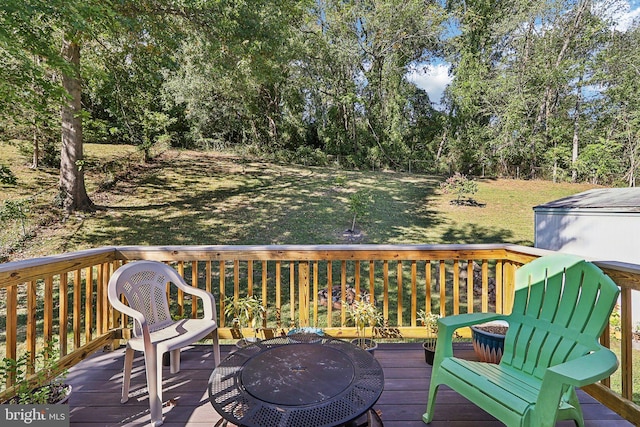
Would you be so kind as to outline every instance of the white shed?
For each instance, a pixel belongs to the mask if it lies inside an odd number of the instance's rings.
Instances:
[[[601,260],[621,261],[640,265],[640,188],[613,188],[611,189],[595,189],[557,200],[534,207],[535,225],[535,247],[576,254]],[[634,291],[633,300],[633,323],[640,322],[640,293]]]

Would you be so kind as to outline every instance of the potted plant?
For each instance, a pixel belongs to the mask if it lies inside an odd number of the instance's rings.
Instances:
[[[429,312],[428,313],[424,310],[419,310],[417,318],[427,330],[427,338],[423,344],[423,348],[425,352],[425,362],[432,366],[434,360],[438,331],[438,323],[439,315]]]
[[[471,326],[473,347],[479,361],[499,364],[504,350],[504,342],[508,327],[507,321],[497,320],[490,322]]]
[[[345,305],[350,318],[354,323],[357,329],[357,338],[351,342],[373,354],[377,345],[373,338],[374,329],[382,319],[380,314],[374,304],[366,301],[356,300],[349,304],[343,302]],[[371,327],[371,338],[366,338],[366,327]]]
[[[266,311],[264,307],[256,297],[252,296],[248,296],[236,299],[225,298],[225,316],[231,317],[233,324],[232,333],[234,337],[240,339],[235,345],[242,347],[258,340],[257,335],[258,329],[262,324]],[[254,337],[244,337],[243,328],[249,328],[253,329]]]
[[[57,341],[52,339],[45,346],[41,352],[36,355],[32,362],[30,352],[24,353],[17,359],[4,358],[0,364],[0,380],[5,385],[10,377],[15,381],[11,397],[0,403],[7,404],[63,404],[68,401],[72,388],[70,384],[64,383],[67,370],[59,368],[59,353],[55,345]],[[29,372],[36,372],[31,376]]]

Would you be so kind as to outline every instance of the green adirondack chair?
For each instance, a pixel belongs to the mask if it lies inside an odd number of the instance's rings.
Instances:
[[[618,360],[613,352],[598,343],[598,339],[604,330],[619,294],[618,286],[596,266],[575,256],[563,254],[555,254],[539,258],[519,268],[516,272],[515,296],[511,314],[475,313],[450,316],[440,319],[437,345],[428,398],[427,411],[423,416],[424,423],[432,422],[438,386],[445,384],[510,427],[521,426],[554,426],[558,420],[574,420],[577,426],[584,426],[583,414],[576,393],[576,388],[594,383],[611,375],[618,368]],[[499,364],[469,361],[453,357],[452,336],[456,329],[496,319],[506,320],[510,325],[505,339],[503,356]]]

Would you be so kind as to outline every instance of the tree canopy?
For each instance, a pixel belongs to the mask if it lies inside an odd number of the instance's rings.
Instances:
[[[83,186],[83,142],[136,144],[148,159],[151,147],[159,143],[204,149],[235,148],[285,161],[309,164],[336,161],[345,167],[493,175],[635,185],[640,133],[639,74],[640,24],[636,21],[627,28],[616,26],[615,9],[629,5],[621,0],[544,0],[540,2],[483,0],[303,0],[123,0],[9,0],[0,5],[0,131],[4,141],[19,144],[37,168],[39,164],[60,166],[60,195],[68,212],[92,208]],[[436,63],[448,63],[452,80],[446,91],[442,105],[408,79],[409,72]]]

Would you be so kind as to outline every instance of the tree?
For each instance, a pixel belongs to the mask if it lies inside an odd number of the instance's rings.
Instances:
[[[367,190],[359,189],[355,193],[351,194],[348,200],[348,206],[349,210],[353,215],[352,224],[350,232],[355,233],[356,218],[365,216],[368,212],[370,205],[374,203],[373,195]]]
[[[449,135],[454,160],[458,170],[478,172],[487,165],[500,174],[534,177],[540,175],[557,177],[560,167],[572,169],[582,144],[582,136],[589,133],[587,116],[592,112],[584,95],[587,88],[591,88],[595,68],[594,59],[603,46],[603,38],[608,28],[600,11],[587,0],[549,0],[541,2],[516,1],[507,3],[489,0],[449,1],[449,10],[459,19],[461,33],[450,41],[449,52],[455,77],[447,93],[453,125]],[[568,153],[568,158],[557,158]]]
[[[67,212],[92,209],[93,205],[87,195],[84,185],[84,179],[82,167],[83,157],[82,144],[80,68],[80,46],[82,34],[96,29],[110,17],[109,2],[65,0],[28,0],[24,2],[6,2],[1,13],[4,32],[1,39],[6,48],[11,63],[18,69],[27,70],[30,89],[26,92],[41,98],[40,91],[44,90],[52,97],[49,101],[58,102],[61,107],[62,137],[60,184],[64,207]],[[7,92],[12,95],[24,91],[28,81],[19,78],[12,81],[7,86]],[[62,75],[62,84],[58,87],[48,70],[52,70]]]
[[[60,190],[64,208],[67,214],[77,210],[91,210],[94,206],[87,194],[84,183],[84,170],[82,116],[81,56],[82,48],[89,40],[104,41],[122,32],[137,33],[139,39],[143,33],[153,37],[157,32],[175,34],[172,18],[186,19],[199,17],[201,3],[196,1],[174,5],[171,1],[127,2],[118,3],[100,0],[28,0],[21,3],[9,2],[0,13],[4,31],[0,35],[0,40],[6,47],[8,61],[15,69],[32,71],[29,83],[33,85],[35,78],[40,87],[55,88],[57,84],[45,73],[50,67],[62,76],[60,91],[51,93],[65,93],[58,98],[61,106],[61,137]],[[14,80],[2,87],[15,99],[25,85],[26,79],[17,77],[21,74],[16,71]],[[57,42],[62,46],[62,50],[53,48]],[[34,56],[43,60],[39,61],[31,60]]]
[[[640,52],[638,48],[640,41],[640,22],[636,21],[626,32],[612,32],[606,51],[601,51],[599,58],[600,70],[597,74],[597,80],[604,88],[600,110],[604,111],[599,125],[607,131],[602,139],[608,146],[619,147],[619,151],[611,153],[616,160],[621,160],[624,177],[628,186],[635,186],[638,168],[640,167],[640,100],[637,95],[640,91]],[[619,172],[613,168],[610,173]]]
[[[25,154],[30,153],[33,167],[38,167],[43,156],[46,165],[50,167],[55,156],[52,135],[59,132],[59,109],[64,93],[60,85],[55,82],[53,75],[59,71],[63,62],[59,54],[58,38],[54,30],[55,18],[54,4],[31,0],[23,2],[8,1],[0,3],[0,67],[2,71],[0,82],[0,122],[4,122],[3,132],[7,137],[21,141],[20,148]],[[30,148],[24,145],[28,142],[33,144]]]
[[[410,1],[376,1],[338,2],[328,1],[316,1],[308,16],[302,31],[305,38],[306,56],[298,63],[300,71],[302,94],[307,102],[303,111],[303,122],[317,133],[317,139],[326,151],[348,166],[383,166],[402,167],[411,151],[410,142],[414,126],[419,120],[408,117],[415,88],[405,77],[411,66],[418,66],[432,58],[438,46],[438,36],[441,32],[442,10],[438,2]],[[424,113],[425,109],[415,108],[412,113]]]
[[[63,41],[63,57],[71,66],[69,70],[62,75],[63,86],[69,95],[68,102],[61,108],[62,124],[62,138],[60,176],[60,188],[62,196],[64,210],[68,213],[75,211],[88,211],[93,209],[93,203],[89,198],[85,187],[83,161],[84,162],[81,114],[80,47],[77,41],[67,35]]]
[[[257,0],[252,2],[216,2],[212,4],[206,28],[199,28],[185,39],[177,56],[178,68],[169,72],[164,88],[176,103],[185,107],[186,119],[192,127],[189,136],[191,143],[204,148],[223,145],[250,144],[265,151],[276,151],[294,141],[294,148],[300,133],[292,112],[300,109],[299,100],[295,91],[298,87],[291,79],[295,62],[300,61],[300,51],[294,46],[301,41],[296,32],[302,14],[309,1],[292,1]]]
[[[451,203],[460,205],[464,203],[462,198],[465,194],[474,195],[478,190],[478,185],[476,181],[468,178],[464,175],[457,172],[445,181],[441,183],[441,187],[444,193],[452,193],[456,195],[456,201]],[[472,200],[469,196],[467,203],[471,204]]]

